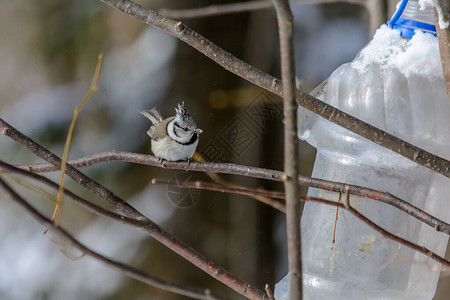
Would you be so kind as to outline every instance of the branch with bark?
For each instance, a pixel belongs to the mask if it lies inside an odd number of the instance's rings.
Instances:
[[[295,99],[295,68],[293,38],[293,15],[288,0],[274,0],[272,1],[276,11],[278,23],[280,45],[281,71],[283,84],[282,89],[284,120],[284,173],[282,177],[286,195],[286,213],[288,256],[290,283],[289,298],[292,300],[302,299],[302,273],[301,250],[300,221],[300,204],[298,200],[298,156],[297,119],[297,107]]]
[[[131,1],[102,1],[145,23],[161,29],[187,43],[228,70],[256,85],[283,97],[285,122],[285,155],[284,172],[230,164],[204,163],[193,163],[189,164],[168,162],[163,166],[167,168],[233,174],[285,182],[286,193],[253,190],[248,188],[218,187],[210,186],[212,190],[220,188],[224,191],[286,199],[287,205],[288,242],[291,277],[291,299],[301,299],[301,267],[298,199],[320,202],[345,209],[385,236],[427,255],[449,268],[450,262],[425,248],[405,240],[383,229],[362,215],[350,205],[350,194],[361,196],[383,202],[398,208],[440,231],[450,234],[450,225],[428,214],[422,210],[392,195],[363,187],[299,176],[297,170],[296,103],[332,122],[445,176],[450,178],[450,164],[448,160],[434,155],[357,119],[313,97],[295,89],[292,38],[292,14],[287,0],[273,0],[277,13],[280,36],[282,71],[283,84],[277,79],[249,65],[228,53],[180,22],[166,18]],[[87,188],[112,205],[120,214],[109,211],[93,204],[67,190],[62,191],[70,198],[96,213],[142,230],[204,271],[246,297],[253,299],[274,298],[268,286],[265,293],[237,278],[227,271],[212,262],[185,243],[175,238],[122,199],[103,186],[81,173],[77,168],[84,167],[103,162],[124,161],[156,166],[160,167],[160,163],[155,157],[131,153],[116,153],[112,152],[72,161],[67,165],[66,174],[83,187]],[[121,271],[134,278],[169,291],[200,299],[223,299],[207,290],[189,287],[163,280],[150,274],[107,258],[80,243],[66,231],[33,208],[0,178],[0,187],[17,203],[38,220],[59,233],[75,247],[87,254]],[[19,174],[39,181],[58,190],[58,185],[32,172],[46,172],[60,169],[61,161],[57,156],[33,141],[0,119],[0,128],[3,134],[10,137],[51,164],[21,166],[23,170],[0,161],[0,171]],[[345,193],[346,198],[343,204],[323,199],[297,196],[297,183],[336,192]],[[283,210],[283,204],[271,204],[278,209]],[[194,185],[205,188],[206,183]]]
[[[261,0],[259,1],[242,2],[211,5],[209,6],[190,9],[172,9],[162,8],[158,10],[158,13],[166,17],[178,19],[185,19],[206,17],[252,11],[265,9],[269,9],[273,7],[273,2],[270,0]],[[366,5],[367,1],[363,0],[291,0],[290,5],[299,4],[310,4],[331,3],[342,2],[362,5]]]
[[[260,87],[274,94],[281,96],[283,88],[280,80],[246,63],[224,50],[182,23],[165,17],[152,10],[147,9],[131,1],[125,0],[100,0],[103,2],[147,24],[158,28],[188,44],[227,70]],[[320,100],[298,90],[297,89],[295,98],[298,104],[328,120],[379,145],[403,156],[416,163],[443,175],[450,178],[450,161],[426,151],[371,125],[327,104]]]
[[[424,246],[417,245],[384,229],[366,217],[348,204],[315,197],[303,196],[297,197],[297,202],[304,201],[308,201],[321,203],[327,205],[335,206],[339,208],[345,209],[385,237],[426,255],[450,269],[450,261],[425,248]],[[162,184],[175,186],[181,188],[207,190],[226,192],[245,195],[261,195],[272,198],[281,199],[286,199],[285,193],[275,191],[251,189],[249,188],[231,189],[225,186],[198,181],[194,182],[185,181],[176,183],[159,179],[153,179],[152,183],[157,184]],[[347,185],[345,192],[346,199],[350,197],[350,189]]]
[[[181,255],[212,276],[234,289],[243,288],[239,292],[250,299],[264,299],[269,296],[247,284],[242,285],[242,281],[222,269],[182,242],[173,237],[137,211],[133,215],[143,216],[137,218],[129,217],[108,211],[91,203],[67,190],[63,190],[66,197],[82,205],[91,211],[98,214],[134,227],[139,228],[148,233],[177,253]],[[45,159],[55,161],[55,165],[46,164],[23,166],[19,168],[0,161],[0,170],[5,173],[11,173],[25,176],[38,181],[55,190],[60,189],[57,184],[44,177],[32,172],[57,171],[59,158],[49,151],[22,134],[1,119],[0,120],[0,128],[2,133],[10,137],[28,148],[34,153]],[[189,164],[177,162],[166,162],[164,168],[234,174],[266,179],[270,180],[281,181],[283,176],[283,172],[252,167],[229,164],[209,163],[199,163],[193,162]],[[103,162],[124,161],[162,167],[157,158],[152,156],[132,153],[119,153],[112,152],[84,159],[68,162],[66,174],[78,167],[84,167]],[[446,266],[450,266],[450,262],[423,247],[409,242],[381,228],[347,205],[328,200],[308,197],[301,197],[302,200],[319,202],[340,207],[348,210],[370,226],[387,237],[402,243],[411,248],[427,255]],[[342,189],[348,194],[355,192],[362,195],[366,194],[376,199],[380,197],[383,198],[383,193],[359,187],[336,183],[310,178],[303,179],[299,176],[299,182],[313,184],[318,187],[322,186],[338,192]],[[251,194],[283,199],[285,194],[278,192],[254,190],[246,188],[242,190],[234,191],[231,187],[223,186],[217,188],[212,184],[208,184],[211,190],[217,189],[228,192],[237,192],[249,195]],[[80,185],[90,189],[103,189],[97,183],[88,178],[77,170],[81,178]],[[400,199],[391,199],[387,196],[386,201],[395,200],[398,207],[409,207],[409,204]],[[186,186],[192,188],[208,186],[205,184],[194,183]],[[119,211],[134,211],[131,206]],[[411,214],[411,209],[405,209],[407,213]],[[108,196],[110,192],[99,194]],[[178,187],[184,187],[179,182]],[[188,258],[194,256],[194,261]],[[145,280],[138,277],[134,277],[140,280]],[[130,276],[129,269],[126,273]],[[417,218],[422,219],[423,215]],[[443,221],[433,220],[439,222]]]
[[[28,203],[20,196],[7,184],[0,177],[0,188],[7,194],[10,199],[20,205],[26,212],[32,216],[39,222],[48,228],[50,228],[66,241],[73,247],[81,251],[84,255],[88,255],[105,264],[125,274],[126,275],[142,282],[163,290],[198,299],[206,299],[204,300],[215,299],[220,300],[225,298],[212,293],[210,290],[193,287],[162,279],[158,277],[146,272],[108,258],[89,248],[81,243],[63,228],[55,224],[55,222],[46,217]],[[56,185],[56,189],[58,189],[58,185]]]
[[[82,173],[68,163],[66,169],[65,173],[80,185],[96,194],[102,199],[114,206],[115,209],[126,216],[139,222],[144,222],[145,224],[139,228],[173,251],[205,272],[247,298],[256,299],[263,299],[266,297],[265,293],[238,278],[229,272],[213,262],[184,242],[176,238],[134,208],[122,199],[103,186]],[[49,150],[35,142],[11,126],[2,119],[0,119],[0,129],[3,134],[11,138],[41,158],[52,164],[59,170],[61,163],[61,159]]]
[[[284,174],[280,171],[256,167],[239,165],[227,163],[217,163],[203,162],[205,163],[191,162],[189,165],[181,162],[165,162],[163,166],[156,157],[142,154],[126,152],[104,152],[88,157],[72,160],[68,162],[72,167],[79,168],[87,167],[102,163],[113,162],[125,162],[179,170],[205,172],[238,175],[275,181],[282,181],[282,176]],[[412,216],[439,231],[450,235],[450,224],[431,215],[419,208],[389,193],[384,192],[360,186],[320,179],[299,175],[298,180],[299,184],[310,187],[344,194],[347,186],[350,194],[367,198],[382,202],[397,208]],[[51,164],[33,164],[17,166],[23,169],[38,173],[58,171],[58,168]]]
[[[446,81],[447,89],[447,94],[450,98],[450,25],[446,28],[441,28],[439,22],[439,16],[438,11],[434,8],[436,28],[441,58],[442,68],[443,66],[444,77]],[[438,0],[437,2],[441,9],[442,16],[441,16],[444,22],[450,22],[450,2],[447,0]]]
[[[450,269],[450,262],[422,246],[412,243],[385,230],[361,214],[351,207],[349,209],[345,207],[345,203],[341,203],[324,199],[311,197],[299,197],[299,201],[312,201],[334,206],[347,210],[387,238],[391,239],[428,256]],[[231,193],[246,195],[261,196],[279,199],[285,199],[285,195],[283,192],[246,188],[239,188],[198,181],[192,182],[187,181],[174,183],[174,182],[158,179],[153,179],[151,183],[156,184],[173,185],[179,188],[197,189]],[[64,188],[64,194],[66,198],[71,200],[96,214],[135,228],[145,229],[149,225],[147,221],[130,218],[107,210],[80,197]],[[4,162],[0,161],[0,170],[5,173],[14,174],[25,177],[38,182],[56,191],[59,189],[59,185],[46,178],[41,175],[28,171],[22,169]],[[345,189],[347,198],[350,193],[350,189],[347,185]],[[44,225],[49,225],[45,222]]]
[[[286,213],[286,209],[285,205],[279,202],[272,199],[271,198],[285,199],[284,195],[277,197],[273,195],[278,192],[274,192],[263,190],[256,190],[245,187],[224,185],[205,182],[199,181],[193,182],[174,182],[168,181],[161,179],[155,178],[150,182],[155,185],[159,185],[164,184],[168,186],[170,185],[197,189],[214,191],[219,192],[224,192],[249,196],[263,196],[264,198],[259,197],[255,199],[284,213]],[[1,163],[0,168],[1,170]]]

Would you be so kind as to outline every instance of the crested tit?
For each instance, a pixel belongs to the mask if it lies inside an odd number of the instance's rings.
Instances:
[[[176,116],[164,119],[157,108],[155,108],[139,112],[152,121],[152,124],[147,132],[151,139],[151,149],[155,156],[161,160],[174,161],[191,161],[193,155],[196,149],[199,139],[199,134],[203,132],[202,130],[197,127],[194,121],[182,103],[175,109],[176,113]]]

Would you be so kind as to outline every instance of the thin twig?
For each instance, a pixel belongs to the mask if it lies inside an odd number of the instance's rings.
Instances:
[[[307,196],[300,196],[297,200],[304,201],[309,201],[335,206],[339,208],[348,210],[351,213],[387,238],[395,241],[410,248],[426,255],[438,262],[446,266],[450,266],[450,262],[444,258],[425,248],[395,235],[382,228],[351,207],[349,210],[344,202],[342,203],[325,199]],[[259,194],[270,197],[280,199],[285,199],[285,193],[276,191],[261,190],[246,188],[246,193]],[[163,183],[171,185],[175,185],[179,188],[190,188],[203,189],[195,182],[188,182],[190,181],[176,183],[160,180],[158,180],[158,183]],[[240,193],[240,191],[236,191],[225,189],[222,190],[220,186],[213,190],[235,193]],[[346,185],[345,193],[348,198],[350,187]]]
[[[275,298],[273,294],[272,289],[271,289],[269,284],[266,284],[265,287],[266,293],[269,299],[270,300],[275,300]]]
[[[285,213],[286,211],[285,205],[282,204],[267,197],[259,195],[246,195],[253,198],[259,201],[275,208]],[[245,189],[245,187],[232,183],[226,180],[217,174],[212,172],[206,172],[206,173],[214,182],[218,184],[227,186],[238,189],[241,188]],[[193,159],[198,162],[206,162],[206,161],[202,155],[196,152],[195,152],[193,156]]]
[[[92,212],[97,214],[125,224],[137,227],[148,223],[145,221],[138,220],[112,212],[106,209],[91,203],[83,198],[78,196],[67,189],[63,189],[64,196]],[[0,160],[0,170],[5,171],[8,173],[13,174],[19,175],[33,180],[42,184],[58,192],[59,188],[58,184],[43,176],[32,172],[21,169]]]
[[[220,4],[190,9],[174,9],[162,8],[158,10],[158,13],[166,17],[178,19],[186,19],[206,17],[221,15],[259,10],[272,8],[273,5],[271,0],[264,0],[258,1],[243,2]],[[364,0],[290,0],[291,5],[296,4],[310,4],[331,3],[342,2],[365,5],[366,1]]]
[[[220,15],[250,11],[256,10],[267,9],[272,7],[271,1],[266,1],[255,1],[247,2],[231,3],[212,5],[206,7],[202,7],[190,9],[172,9],[162,8],[158,10],[158,13],[169,18],[184,19],[196,18],[213,16]]]
[[[200,189],[241,194],[249,196],[256,196],[255,199],[261,198],[270,200],[270,203],[264,202],[266,204],[275,208],[284,213],[285,213],[285,205],[277,201],[272,200],[270,197],[281,199],[284,199],[284,193],[268,191],[266,194],[264,190],[259,190],[259,192],[254,192],[254,190],[243,187],[227,186],[196,181],[195,183],[188,182],[180,182],[176,183],[169,181],[158,179],[153,179],[151,184],[161,184]],[[80,205],[92,212],[97,214],[128,225],[139,228],[148,224],[148,222],[134,219],[115,213],[96,205],[90,202],[66,189],[63,190],[65,196]],[[21,169],[0,160],[0,170],[7,173],[19,175],[33,180],[45,185],[50,188],[57,191],[59,187],[56,183],[41,175]]]
[[[136,228],[140,228],[144,230],[150,225],[149,222],[126,217],[109,211],[103,208],[91,203],[67,190],[64,190],[65,196],[93,212],[111,219]],[[57,191],[59,189],[57,184],[42,176],[16,167],[0,161],[0,170],[27,177],[42,183]],[[246,193],[259,194],[268,197],[280,199],[285,199],[284,193],[282,192],[263,190],[258,190],[246,188]],[[344,204],[324,199],[305,196],[307,197],[299,197],[299,200],[304,201],[311,201],[328,205],[336,206],[342,209],[345,209]],[[202,184],[198,185],[197,182],[191,182],[187,181],[177,183],[176,186],[180,188],[198,188],[202,186]],[[228,192],[236,192],[217,185],[218,187],[214,189],[214,184],[210,184],[210,189],[213,190]],[[438,260],[438,262],[450,267],[450,262]],[[158,183],[170,184],[174,184],[173,182],[158,180]],[[424,248],[412,243],[414,250]],[[383,229],[379,230],[375,223],[375,229],[383,234]],[[428,255],[433,252],[421,252]],[[405,246],[409,247],[409,243],[407,240]],[[400,243],[403,241],[395,240]]]
[[[79,184],[97,194],[103,199],[114,206],[119,211],[128,217],[147,222],[145,226],[139,227],[144,231],[164,245],[196,266],[213,277],[244,296],[253,299],[264,299],[265,293],[259,290],[238,278],[218,265],[214,263],[187,244],[177,239],[168,232],[164,230],[119,197],[106,188],[80,172],[68,163],[66,170],[66,174]],[[61,164],[61,159],[44,147],[38,144],[18,131],[0,118],[0,128],[2,133],[24,146],[32,152],[48,162],[54,165],[59,169]]]
[[[67,135],[62,158],[61,162],[60,183],[59,182],[60,187],[58,193],[55,207],[52,218],[57,226],[59,222],[59,218],[61,210],[60,208],[63,200],[64,180],[67,161],[71,145],[73,134],[75,127],[79,114],[84,106],[90,98],[98,89],[97,83],[103,60],[103,53],[98,56],[97,66],[96,66],[91,86],[87,94],[79,106],[75,108],[73,118],[70,125],[69,130]]]
[[[350,194],[368,198],[388,204],[399,209],[432,227],[437,231],[450,235],[450,224],[447,223],[431,215],[419,208],[389,193],[376,190],[360,186],[320,179],[299,175],[298,180],[300,185],[341,193],[345,193],[345,187],[349,187]],[[208,172],[237,175],[276,181],[281,181],[282,172],[274,170],[248,166],[225,163],[202,163],[192,162],[188,164],[181,162],[165,162],[164,168],[191,171]],[[125,162],[160,167],[162,166],[157,157],[137,153],[123,152],[105,152],[91,156],[69,161],[70,165],[77,168],[87,167],[102,163],[113,162]],[[56,171],[59,169],[50,164],[33,164],[18,166],[24,169],[38,173]],[[0,129],[2,128],[0,121]]]
[[[360,213],[350,205],[349,195],[349,189],[347,189],[345,193],[345,199],[344,206],[346,210],[347,210],[365,223],[373,229],[377,231],[387,238],[393,240],[414,250],[426,255],[427,256],[447,267],[450,267],[450,261],[440,256],[424,247],[411,242],[388,231],[379,226],[366,217]]]
[[[332,242],[334,245],[335,241],[335,237],[337,225],[338,217],[339,206],[337,206],[336,209],[336,213],[334,225],[333,232],[333,237]],[[341,197],[342,193],[339,193],[338,201],[336,202],[340,203],[341,199]]]
[[[267,190],[255,189],[244,187],[238,189],[220,185],[219,184],[209,183],[198,181],[190,181],[176,182],[159,179],[153,179],[151,183],[158,184],[163,184],[173,186],[180,188],[207,190],[247,195],[260,195],[272,198],[285,200],[285,192],[273,191]],[[316,198],[312,197],[304,197],[298,197],[298,199],[305,201],[306,198],[309,201],[321,202],[325,204],[330,204],[335,206],[337,202],[329,200]]]
[[[93,212],[111,219],[133,227],[145,229],[145,227],[149,225],[147,221],[141,221],[130,218],[108,211],[103,208],[91,203],[65,189],[64,192],[65,196]],[[258,190],[246,188],[242,190],[237,189],[233,190],[226,186],[222,186],[215,184],[206,184],[202,182],[191,182],[187,181],[177,183],[176,186],[180,188],[188,188],[205,189],[224,192],[239,193],[257,195],[280,199],[285,199],[284,193],[275,191],[262,190]],[[57,191],[59,185],[42,176],[31,172],[20,169],[16,167],[0,161],[0,169],[7,172],[27,177],[42,183]],[[344,204],[324,199],[309,197],[300,197],[299,199],[303,201],[311,201],[334,206],[345,209]],[[176,185],[173,182],[161,180],[156,180],[155,183],[162,184],[169,184]],[[414,247],[411,247],[415,250],[423,247],[411,243]],[[382,233],[384,232],[381,227],[379,231],[376,226],[374,229]],[[428,255],[433,252],[429,251],[423,253]],[[394,238],[395,241],[402,243],[402,241]],[[449,261],[443,265],[450,266]],[[405,246],[409,246],[408,241],[407,240]],[[443,263],[439,259],[438,262]],[[386,235],[386,237],[391,238],[391,237]],[[366,221],[366,217],[363,221]]]
[[[30,205],[12,189],[0,178],[0,188],[4,190],[11,200],[12,200],[21,206],[29,214],[33,216],[36,220],[49,228],[51,228],[63,238],[68,241],[70,245],[78,249],[86,255],[90,256],[103,263],[127,275],[128,276],[155,287],[163,290],[198,299],[226,299],[210,292],[210,290],[187,286],[171,281],[165,280],[146,272],[108,258],[92,250],[80,242],[65,230],[43,215]]]
[[[274,0],[272,1],[276,11],[278,23],[280,46],[281,70],[283,85],[282,89],[284,120],[284,173],[282,178],[284,183],[286,198],[286,214],[288,257],[290,282],[289,297],[292,300],[302,299],[302,272],[300,224],[300,202],[297,200],[298,196],[298,149],[297,126],[297,107],[295,99],[295,68],[293,38],[293,15],[288,0]]]
[[[125,0],[100,0],[103,2],[145,23],[156,27],[172,35],[185,42],[214,61],[227,70],[243,78],[252,83],[277,95],[282,95],[282,85],[279,79],[277,79],[246,63],[227,52],[182,23],[162,16],[154,11],[147,9],[131,1]],[[375,143],[407,158],[418,164],[423,166],[450,178],[450,163],[447,159],[437,156],[377,128],[354,117],[307,94],[297,90],[296,95],[297,104],[298,104],[328,120],[329,121],[349,130]]]
[[[255,199],[280,211],[286,214],[286,209],[285,205],[281,203],[268,197],[273,197],[273,193],[269,192],[264,194],[264,190],[260,190],[260,192],[256,193],[254,192],[255,190],[244,187],[238,186],[223,185],[204,182],[200,181],[192,182],[173,182],[156,178],[151,181],[153,185],[154,184],[160,184],[178,186],[182,185],[184,187],[206,190],[232,193],[250,196],[265,196],[263,197],[255,197]]]

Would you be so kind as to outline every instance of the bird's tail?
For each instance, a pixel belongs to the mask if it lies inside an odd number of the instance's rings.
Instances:
[[[151,110],[147,110],[141,111],[139,112],[149,119],[152,123],[149,130],[148,129],[147,134],[151,137],[149,138],[155,139],[155,135],[154,132],[156,128],[157,124],[159,124],[162,120],[163,122],[163,118],[160,112],[157,108],[152,108]]]
[[[146,117],[155,125],[164,120],[160,112],[157,108],[153,108],[150,110],[139,111],[142,114]]]

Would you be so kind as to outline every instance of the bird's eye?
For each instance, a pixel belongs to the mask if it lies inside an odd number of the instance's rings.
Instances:
[[[184,131],[188,131],[188,128],[183,128]]]

